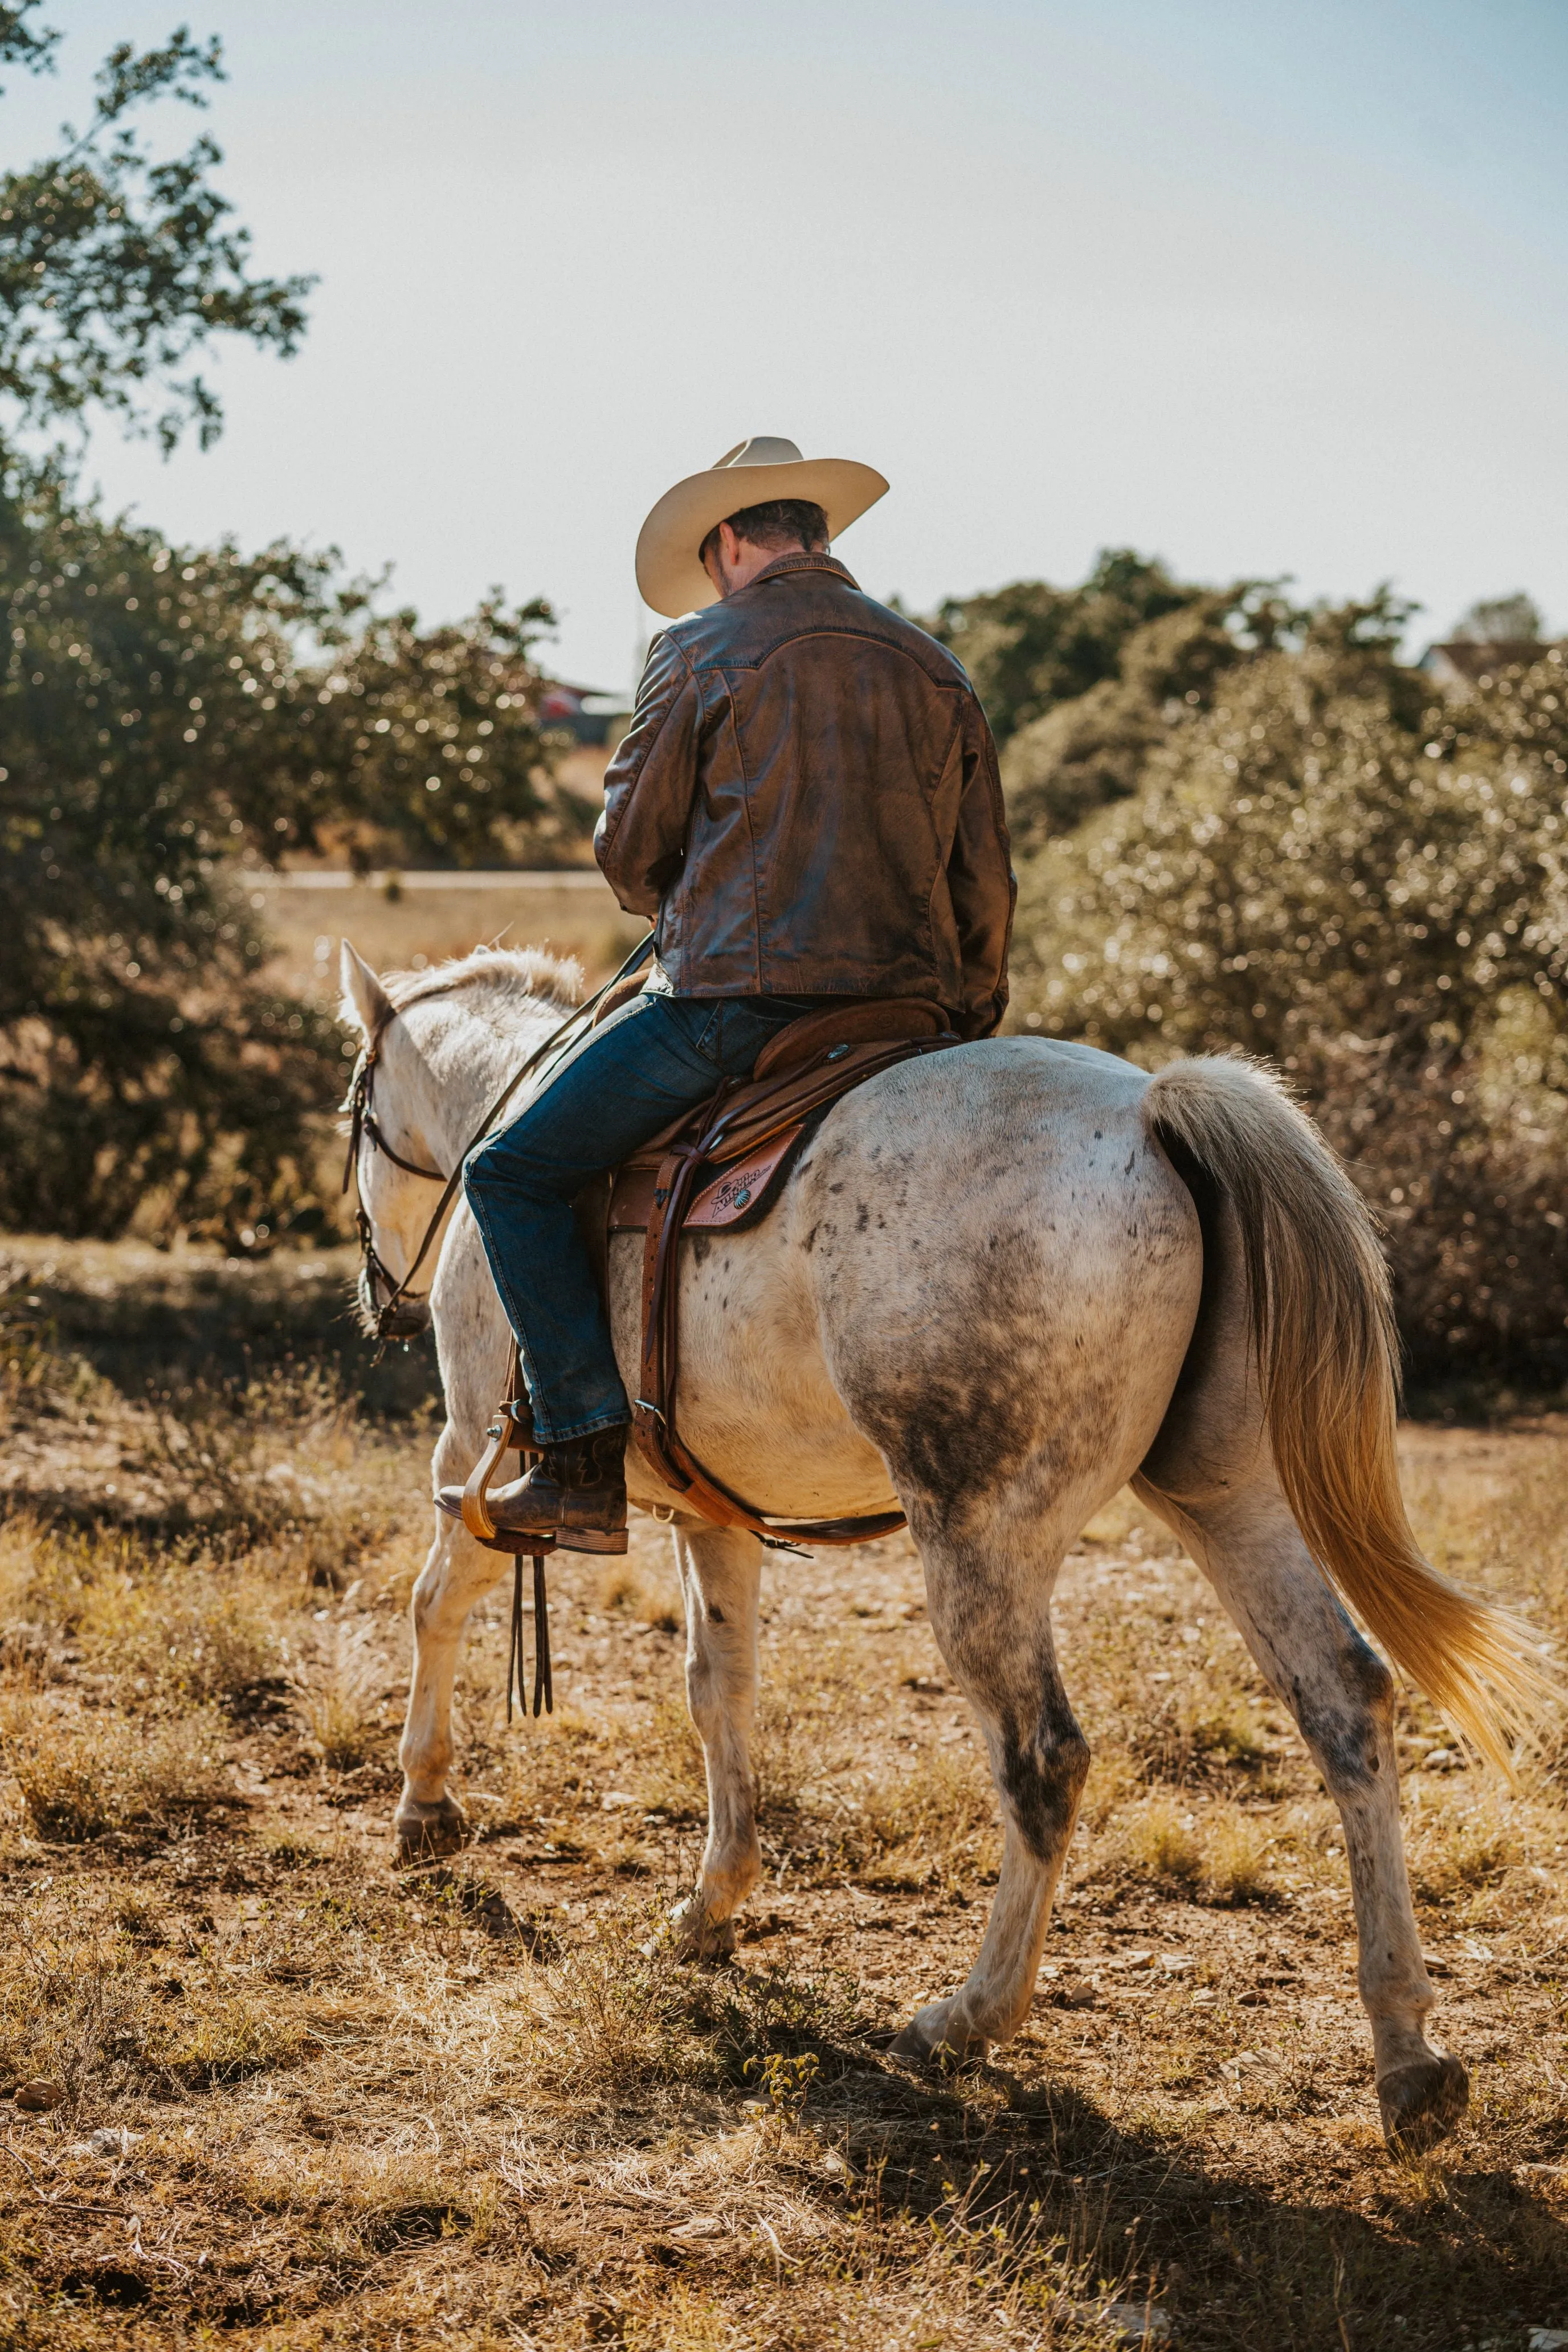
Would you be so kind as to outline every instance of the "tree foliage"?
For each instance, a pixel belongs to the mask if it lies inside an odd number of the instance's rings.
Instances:
[[[310,1116],[332,1099],[339,1048],[330,1026],[266,984],[266,953],[240,860],[351,836],[361,856],[416,853],[457,863],[494,856],[561,821],[542,789],[530,648],[542,608],[509,613],[492,599],[469,623],[422,633],[408,614],[376,616],[361,587],[338,587],[328,562],[289,551],[187,550],[78,503],[59,481],[34,475],[0,509],[0,596],[7,635],[0,708],[0,1219],[12,1223],[111,1233],[140,1211],[143,1223],[233,1234],[313,1203]]]
[[[423,629],[408,608],[383,614],[357,587],[341,595],[335,612],[317,623],[332,659],[321,668],[303,670],[293,703],[295,725],[310,734],[312,696],[320,717],[308,803],[295,821],[296,835],[314,847],[341,850],[360,869],[374,864],[468,865],[516,861],[546,864],[591,824],[592,812],[552,792],[536,717],[539,680],[531,650],[553,616],[542,600],[510,610],[495,592],[465,622]]]
[[[1102,551],[1089,580],[1079,588],[1060,589],[1043,582],[1025,581],[963,600],[947,600],[926,625],[962,659],[984,704],[999,745],[1057,706],[1116,676],[1123,646],[1144,625],[1203,600],[1205,591],[1176,583],[1159,561],[1143,558],[1128,549]]]
[[[96,407],[172,445],[190,424],[205,444],[220,425],[217,403],[188,362],[221,332],[288,353],[302,331],[304,280],[252,278],[246,236],[209,183],[218,151],[204,139],[174,163],[153,162],[128,118],[150,99],[200,100],[221,69],[218,48],[179,31],[160,49],[117,46],[99,73],[94,120],[54,158],[5,177],[0,194],[0,1222],[84,1233],[183,1227],[229,1240],[321,1216],[314,1169],[321,1114],[338,1092],[341,1050],[330,1023],[272,988],[245,862],[329,847],[360,864],[481,861],[553,851],[575,814],[551,792],[531,651],[551,614],[542,603],[511,609],[495,593],[467,622],[429,629],[337,573],[336,560],[290,550],[184,549],[80,500],[61,462],[19,455],[16,434],[81,420]],[[57,39],[28,1],[0,11],[0,62],[47,68]]]
[[[1028,848],[1073,825],[1096,808],[1135,791],[1144,761],[1173,723],[1211,705],[1221,681],[1240,662],[1300,633],[1309,617],[1287,604],[1268,583],[1239,583],[1226,590],[1194,593],[1188,602],[1130,631],[1121,641],[1113,672],[1077,697],[1058,703],[1015,731],[1001,753],[1001,770],[1011,824],[1021,845]]]
[[[1455,627],[1455,638],[1487,645],[1511,645],[1539,643],[1546,635],[1543,615],[1534,599],[1521,591],[1474,602]]]
[[[1302,638],[1231,666],[1208,709],[1185,709],[1142,754],[1135,793],[1030,860],[1021,898],[1016,997],[1025,1023],[1152,1062],[1177,1051],[1254,1050],[1282,1061],[1345,1152],[1392,1233],[1403,1324],[1418,1375],[1432,1379],[1455,1367],[1568,1378],[1568,672],[1560,653],[1494,674],[1465,706],[1431,708],[1425,680],[1397,663],[1394,609],[1386,601],[1313,616]]]
[[[304,327],[309,278],[268,279],[249,272],[249,238],[210,179],[222,153],[204,134],[182,156],[155,161],[132,118],[160,97],[202,107],[206,85],[224,78],[218,41],[195,42],[183,27],[163,47],[139,52],[132,43],[117,44],[96,74],[94,111],[82,131],[64,126],[58,152],[0,178],[0,393],[12,440],[19,430],[51,428],[100,408],[132,428],[153,432],[168,450],[192,424],[205,447],[221,429],[221,410],[210,385],[186,364],[216,337],[232,334],[286,356],[296,350]],[[0,63],[48,70],[58,35],[33,24],[39,0],[0,9]]]

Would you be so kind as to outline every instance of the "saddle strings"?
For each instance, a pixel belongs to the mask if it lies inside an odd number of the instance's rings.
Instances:
[[[536,1720],[542,1707],[546,1714],[553,1714],[552,1684],[544,1554],[537,1551],[531,1554],[535,1666],[531,1712]],[[523,1602],[522,1552],[514,1555],[514,1580],[507,1686],[507,1723],[512,1722],[514,1684],[518,1712],[526,1715],[526,1653]]]

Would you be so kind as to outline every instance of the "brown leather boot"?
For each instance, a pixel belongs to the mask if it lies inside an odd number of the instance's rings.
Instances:
[[[600,1553],[625,1553],[627,1548],[627,1507],[625,1476],[625,1451],[630,1425],[623,1423],[581,1439],[547,1444],[525,1476],[489,1492],[485,1506],[497,1530],[553,1537],[562,1549]],[[442,1508],[461,1515],[462,1487],[444,1488],[437,1499]]]

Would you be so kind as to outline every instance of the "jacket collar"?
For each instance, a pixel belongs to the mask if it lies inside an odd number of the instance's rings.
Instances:
[[[858,592],[858,583],[842,563],[825,551],[801,551],[780,555],[755,575],[747,586],[752,586],[802,572],[825,572],[834,576]]]

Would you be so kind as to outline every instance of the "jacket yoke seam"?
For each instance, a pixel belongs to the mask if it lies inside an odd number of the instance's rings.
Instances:
[[[722,673],[759,671],[780,652],[812,640],[826,638],[850,639],[878,647],[916,668],[935,693],[963,698],[973,693],[973,688],[963,674],[948,678],[933,673],[918,652],[869,628],[854,628],[833,623],[784,632],[752,653],[720,647],[690,666],[695,676],[699,670]]]

